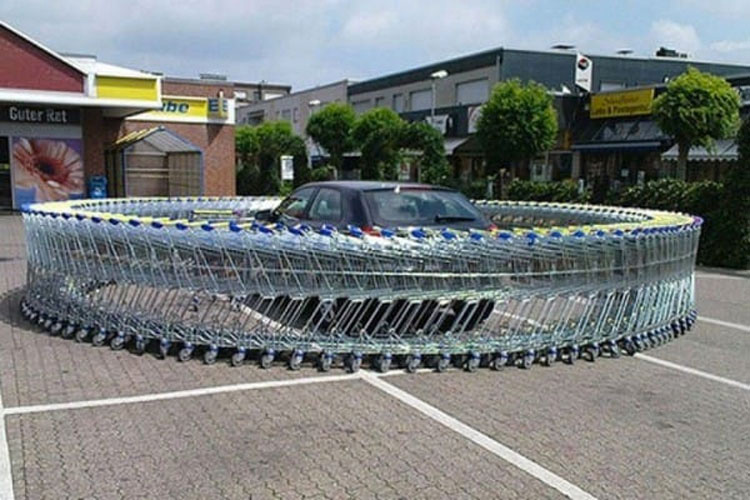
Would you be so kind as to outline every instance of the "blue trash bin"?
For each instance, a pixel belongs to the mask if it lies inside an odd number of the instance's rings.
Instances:
[[[88,192],[89,198],[96,199],[107,198],[107,178],[104,176],[92,176],[88,181]]]

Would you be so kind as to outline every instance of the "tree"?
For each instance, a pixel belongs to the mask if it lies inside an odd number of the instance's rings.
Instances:
[[[395,180],[397,176],[397,168],[400,157],[400,151],[402,135],[402,129],[405,123],[394,111],[386,108],[375,108],[367,111],[358,117],[352,130],[352,137],[356,146],[361,150],[361,175],[363,179],[380,180]]]
[[[306,129],[306,134],[330,154],[330,164],[340,169],[342,165],[344,154],[352,149],[352,131],[356,118],[356,113],[350,105],[339,103],[332,103],[310,117]]]
[[[529,160],[541,152],[548,150],[555,144],[558,128],[557,115],[553,105],[553,99],[542,85],[532,82],[524,85],[519,79],[512,79],[496,84],[488,101],[483,107],[477,126],[476,136],[484,152],[488,164],[487,172],[491,174],[497,173],[500,168],[509,166],[511,162]]]
[[[745,119],[741,126],[737,135],[739,162],[731,167],[724,182],[724,190],[721,202],[722,207],[720,220],[710,222],[720,225],[721,239],[725,244],[720,247],[725,251],[720,260],[723,266],[745,269],[750,265],[750,123],[750,119]]]
[[[739,121],[740,98],[724,78],[701,72],[693,67],[689,67],[687,71],[670,82],[665,92],[655,99],[652,111],[655,120],[663,132],[673,136],[678,145],[678,178],[684,180],[686,176],[687,154],[692,146],[701,146],[711,149],[715,140],[731,137],[736,131]]]
[[[285,155],[294,155],[295,180],[299,174],[303,180],[308,178],[308,169],[306,165],[306,149],[302,139],[294,135],[290,124],[284,120],[277,122],[265,122],[255,127],[245,126],[238,127],[236,131],[236,154],[238,159],[237,190],[238,194],[247,195],[277,195],[281,189],[280,170],[280,156]]]
[[[420,165],[420,181],[432,184],[447,184],[451,182],[452,172],[451,167],[445,157],[444,142],[443,137],[437,129],[425,122],[415,122],[402,125],[400,145],[402,148],[421,151]]]

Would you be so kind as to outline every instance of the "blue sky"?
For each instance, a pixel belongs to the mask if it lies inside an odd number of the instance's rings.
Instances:
[[[651,55],[661,44],[687,52],[695,59],[750,63],[750,0],[617,1],[486,0],[378,1],[335,0],[285,1],[281,0],[209,1],[78,0],[74,1],[3,0],[0,4],[0,19],[56,50],[94,54],[107,62],[179,76],[196,76],[201,72],[220,72],[236,80],[282,82],[300,89],[349,77],[359,79],[377,76],[480,50],[499,46],[544,49],[557,42],[574,43],[585,53],[609,54],[620,48],[631,48],[639,55]]]

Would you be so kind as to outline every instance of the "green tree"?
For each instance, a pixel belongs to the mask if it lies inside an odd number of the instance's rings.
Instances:
[[[352,149],[352,131],[356,118],[356,113],[350,105],[341,103],[331,103],[310,117],[306,129],[307,135],[330,154],[330,164],[339,170],[342,166],[344,154]]]
[[[400,151],[402,136],[402,130],[405,123],[394,111],[386,108],[374,108],[360,115],[355,122],[352,132],[354,143],[361,151],[361,175],[363,179],[376,180],[395,180],[397,176],[397,168],[401,156]]]
[[[741,126],[737,135],[739,162],[730,168],[724,183],[724,190],[721,203],[723,212],[720,217],[720,221],[714,221],[721,224],[721,239],[727,243],[721,247],[726,251],[721,257],[722,265],[737,268],[747,268],[750,264],[750,119],[745,119]]]
[[[513,162],[530,160],[539,153],[549,149],[555,144],[558,128],[557,117],[552,97],[542,85],[532,82],[524,84],[517,78],[495,84],[488,101],[482,108],[482,112],[477,124],[477,138],[484,152],[487,162],[487,173],[496,174],[500,168],[507,167]]]
[[[278,195],[281,189],[280,170],[280,156],[285,155],[294,155],[295,180],[299,174],[301,182],[309,177],[304,141],[293,134],[291,126],[286,120],[277,122],[265,122],[255,127],[243,126],[237,128],[235,141],[236,145],[236,155],[238,160],[237,171],[237,193],[243,195]]]
[[[664,132],[674,137],[678,145],[678,178],[685,180],[688,153],[691,146],[702,146],[711,149],[715,140],[731,137],[736,131],[739,121],[740,98],[724,78],[701,72],[692,66],[687,71],[670,82],[666,91],[654,100],[652,112],[655,120]]]
[[[419,162],[420,172],[420,181],[432,184],[440,184],[445,185],[452,182],[452,169],[445,157],[444,142],[442,134],[426,122],[415,122],[402,125],[400,146],[405,149],[422,151]]]

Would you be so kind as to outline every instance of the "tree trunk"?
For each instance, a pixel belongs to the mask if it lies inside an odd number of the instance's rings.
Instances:
[[[686,180],[687,160],[690,147],[689,144],[682,143],[678,143],[678,157],[676,177],[678,179],[684,181]]]

